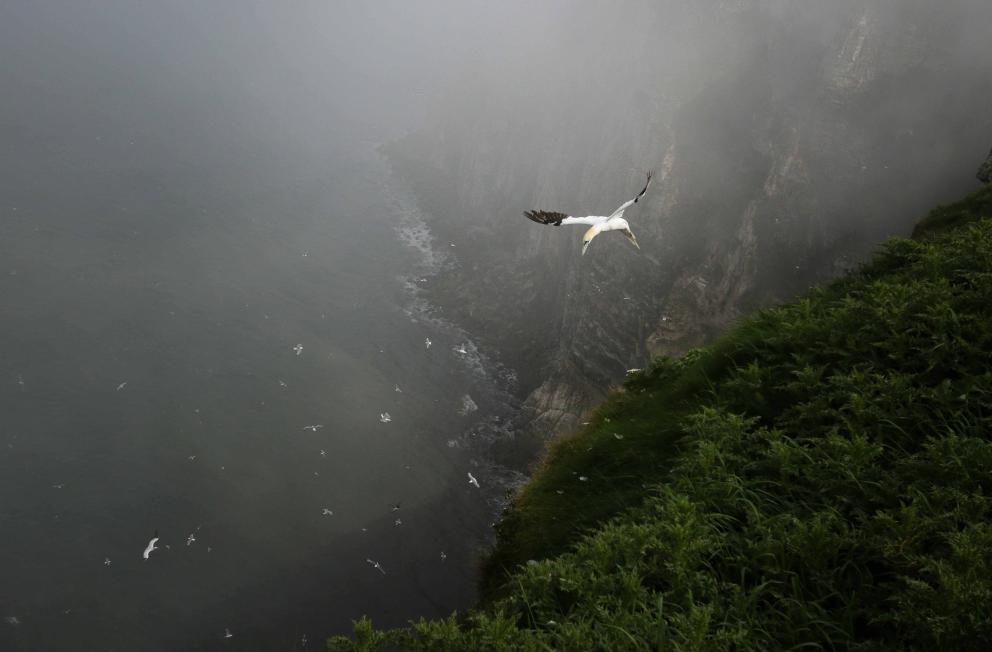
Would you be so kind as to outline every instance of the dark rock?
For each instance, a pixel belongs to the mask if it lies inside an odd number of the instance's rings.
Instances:
[[[990,151],[989,156],[979,169],[977,174],[977,178],[984,183],[992,183],[992,151]]]

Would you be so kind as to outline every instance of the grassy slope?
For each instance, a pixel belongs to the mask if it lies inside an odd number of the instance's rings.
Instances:
[[[956,204],[936,209],[914,232],[914,240],[894,240],[861,272],[830,284],[789,305],[767,310],[738,326],[712,346],[676,360],[663,359],[633,377],[599,409],[583,432],[553,444],[535,477],[519,495],[500,526],[497,546],[484,569],[486,604],[464,619],[418,623],[406,630],[377,633],[365,619],[356,625],[356,639],[331,639],[332,648],[374,649],[385,644],[407,649],[783,649],[791,647],[889,649],[988,649],[992,638],[992,219],[992,186]]]

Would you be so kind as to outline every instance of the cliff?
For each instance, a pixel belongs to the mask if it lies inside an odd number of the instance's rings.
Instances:
[[[992,437],[992,185],[958,203],[937,209],[918,225],[914,240],[891,240],[870,264],[787,305],[763,311],[732,329],[710,346],[677,359],[658,358],[600,407],[582,432],[556,442],[499,527],[499,542],[487,568],[487,602],[465,618],[415,623],[408,629],[380,633],[366,618],[356,623],[355,638],[331,638],[329,649],[670,649],[675,650],[858,649],[987,649],[992,642]]]
[[[553,55],[539,67],[529,55],[498,71],[481,66],[447,101],[438,121],[386,148],[396,170],[411,183],[441,242],[452,241],[457,264],[430,289],[449,317],[486,339],[518,373],[525,400],[519,431],[537,436],[518,440],[517,462],[529,459],[549,434],[577,429],[587,409],[603,399],[629,368],[643,367],[653,355],[676,355],[704,343],[755,308],[786,300],[813,284],[851,269],[868,254],[873,242],[907,231],[928,206],[966,191],[974,162],[984,153],[974,134],[992,132],[992,117],[973,108],[992,102],[992,64],[961,58],[962,42],[984,37],[950,4],[872,0],[807,5],[743,0],[711,3],[633,3],[625,6],[624,24],[565,25],[561,34],[549,34],[547,52],[566,52],[559,68]],[[659,169],[659,181],[629,218],[642,246],[639,253],[620,238],[599,238],[585,257],[578,257],[579,232],[541,227],[522,220],[523,209],[544,208],[584,214],[608,212],[637,189],[647,168]],[[613,65],[574,45],[575,33],[594,29],[600,41],[619,45],[623,56]],[[625,31],[627,20],[650,26],[652,38],[634,38]],[[520,79],[520,90],[499,80]]]

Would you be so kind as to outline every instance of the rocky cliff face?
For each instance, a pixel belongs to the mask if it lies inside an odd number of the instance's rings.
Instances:
[[[984,183],[992,183],[992,152],[990,152],[985,162],[980,167],[977,176],[978,179]]]
[[[606,63],[580,49],[563,47],[574,75],[556,74],[554,59],[539,69],[526,57],[497,71],[483,70],[449,99],[445,117],[387,149],[398,171],[412,183],[439,237],[456,245],[458,264],[434,285],[437,298],[454,319],[488,339],[518,371],[526,394],[524,422],[542,436],[576,427],[585,409],[602,399],[605,389],[656,354],[675,355],[706,342],[747,311],[793,296],[811,284],[850,268],[886,236],[905,233],[928,206],[966,191],[980,143],[992,125],[984,110],[992,99],[992,64],[966,57],[968,39],[984,38],[973,24],[973,1],[937,5],[921,0],[853,0],[824,7],[812,2],[784,3],[768,0],[698,3],[628,6],[640,37],[598,14],[588,18],[605,42],[622,42],[626,56]],[[541,227],[520,218],[521,210],[536,208],[603,215],[637,191],[645,168],[658,168],[658,183],[628,217],[642,247],[636,252],[623,238],[600,236],[585,257],[578,256],[580,229]],[[542,79],[518,93],[496,78]]]

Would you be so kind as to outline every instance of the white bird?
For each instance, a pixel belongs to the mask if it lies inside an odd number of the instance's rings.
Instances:
[[[156,543],[160,540],[156,532],[152,539],[149,542],[144,550],[142,555],[145,560],[149,559],[151,552],[158,549]]]
[[[228,628],[225,628],[225,632],[223,638],[228,639],[233,637],[233,635]]]
[[[325,516],[333,516],[334,512],[328,508],[323,508],[322,511],[322,515]]]
[[[321,457],[326,457],[327,453],[326,454],[326,450],[322,449],[319,452]]]
[[[610,216],[595,216],[575,217],[556,212],[542,211],[524,211],[524,216],[531,220],[540,224],[560,226],[564,224],[581,224],[590,226],[583,237],[582,255],[584,255],[590,243],[600,232],[620,230],[635,247],[639,248],[636,238],[631,231],[629,224],[623,217],[625,210],[638,202],[645,193],[650,185],[654,172],[647,172],[647,183],[637,196],[621,205]]]
[[[192,543],[196,541],[195,533],[190,533],[192,534],[188,535],[186,543],[187,547],[189,547]]]
[[[460,346],[455,348],[455,352],[461,355],[466,355],[468,352],[466,348],[465,344],[461,344]]]
[[[116,387],[116,391],[120,391],[124,389],[127,385],[127,381],[125,381],[121,383]]]
[[[105,566],[110,566],[112,562],[111,562],[110,558],[105,558],[104,563]]]
[[[473,475],[470,471],[467,474],[469,482],[469,483],[477,488],[481,488],[478,481]]]
[[[323,424],[314,424],[316,425],[312,425],[304,426],[303,429],[306,430],[312,430],[310,431],[315,432],[319,429],[323,428]]]
[[[366,561],[369,564],[374,568],[384,575],[386,574],[380,563],[373,560],[367,558]]]
[[[441,551],[440,556],[441,561],[445,561],[447,557],[446,553],[443,551]]]
[[[293,348],[294,351],[297,356],[301,355],[303,348],[302,344],[296,344]]]
[[[390,414],[387,412],[385,412],[380,414],[380,422],[384,423],[388,423],[392,421]]]
[[[426,337],[424,342],[425,344],[425,348],[428,349],[432,346],[432,342],[430,338]]]
[[[394,386],[394,391],[398,393],[402,393],[402,389],[397,385]]]

